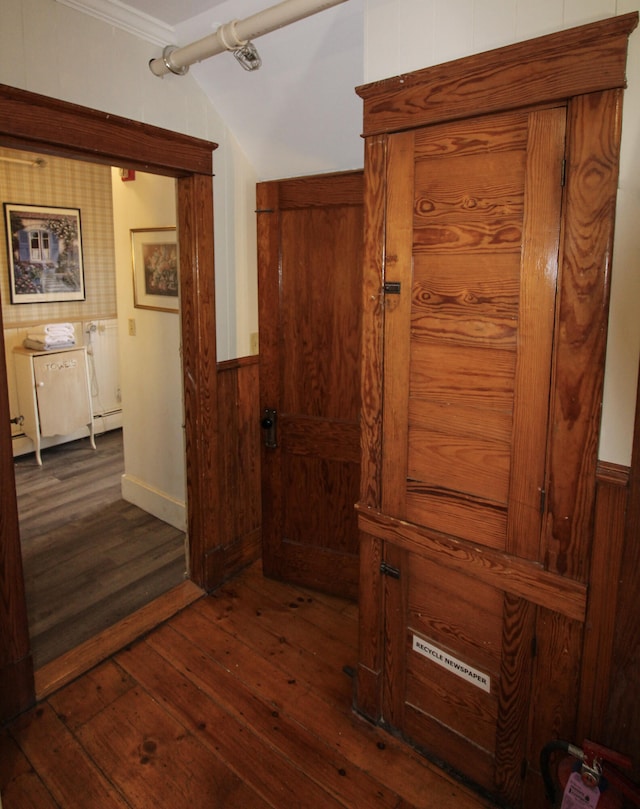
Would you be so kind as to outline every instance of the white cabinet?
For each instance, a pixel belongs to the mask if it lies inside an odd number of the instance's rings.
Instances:
[[[20,347],[14,349],[17,391],[24,432],[34,443],[38,464],[42,464],[40,450],[42,438],[59,435],[67,435],[84,428],[88,428],[91,445],[95,450],[94,429],[86,350],[83,346],[73,347],[58,350],[35,351]]]

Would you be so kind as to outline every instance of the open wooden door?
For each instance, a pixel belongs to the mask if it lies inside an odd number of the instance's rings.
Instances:
[[[363,199],[362,172],[345,173],[262,183],[257,186],[260,342],[260,392],[263,445],[262,461],[263,559],[265,574],[336,594],[356,598],[358,578],[358,530],[354,507],[359,493],[360,333]]]

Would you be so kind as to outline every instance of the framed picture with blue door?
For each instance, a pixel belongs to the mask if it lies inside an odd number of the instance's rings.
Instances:
[[[4,203],[8,256],[9,280],[12,304],[85,300],[84,274],[80,209],[8,203]]]

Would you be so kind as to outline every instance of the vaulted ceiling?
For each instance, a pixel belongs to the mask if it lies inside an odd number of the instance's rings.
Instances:
[[[231,53],[225,52],[191,66],[189,72],[202,88],[239,143],[261,180],[362,167],[363,151],[360,135],[362,114],[361,104],[353,89],[363,82],[363,0],[347,0],[341,4],[253,40],[262,60],[262,68],[251,72],[244,70]],[[277,0],[130,0],[125,4],[111,0],[61,0],[93,14],[98,5],[103,16],[108,13],[116,25],[119,18],[135,18],[138,34],[155,43],[160,57],[164,45],[184,46],[214,32],[219,26],[232,20],[241,20],[276,4]],[[171,75],[159,80],[176,82],[185,81],[183,77]],[[140,70],[148,70],[148,65],[140,65]]]

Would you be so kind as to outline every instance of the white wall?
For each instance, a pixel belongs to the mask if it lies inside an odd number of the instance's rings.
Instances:
[[[121,369],[120,373],[123,414],[124,458],[125,470],[122,481],[122,497],[181,530],[186,530],[186,499],[180,323],[179,314],[133,307],[131,229],[176,227],[176,198],[175,179],[137,172],[135,181],[122,183],[117,169],[112,169],[116,279]]]
[[[640,5],[636,0],[469,0],[365,0],[365,82],[374,81],[604,18],[637,10]],[[599,455],[601,460],[628,465],[631,459],[640,340],[640,150],[640,29],[630,36],[627,71],[628,83],[624,101],[621,165],[616,223],[610,316],[601,441]]]
[[[254,192],[256,176],[235,139],[191,75],[157,80],[145,66],[156,55],[159,47],[51,0],[2,0],[2,24],[0,28],[0,82],[218,142],[220,148],[214,153],[216,276],[219,360],[249,354],[249,334],[257,330]],[[482,0],[364,0],[364,77],[366,82],[416,69],[638,8],[638,0]],[[630,459],[640,338],[640,319],[636,314],[640,297],[640,138],[640,30],[631,35],[628,72],[629,84],[625,99],[619,203],[616,227],[612,299],[600,459],[627,465]],[[323,164],[317,171],[330,171],[334,167]]]
[[[214,186],[218,338],[218,360],[249,354],[249,334],[257,330],[256,252],[250,249],[255,230],[254,198],[255,174],[229,130],[191,76],[180,77],[180,81],[158,80],[147,67],[149,60],[158,56],[158,46],[52,0],[2,0],[0,32],[0,82],[9,85],[209,140],[220,144],[214,155]]]

